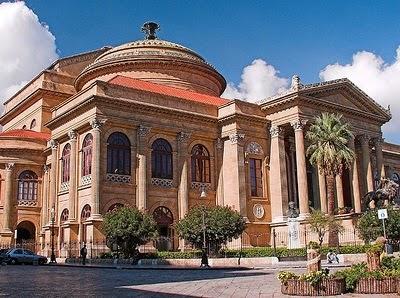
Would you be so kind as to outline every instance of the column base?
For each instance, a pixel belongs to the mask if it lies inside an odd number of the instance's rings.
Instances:
[[[103,216],[100,214],[92,214],[88,219],[88,221],[103,221]]]
[[[11,247],[13,243],[13,239],[14,233],[9,229],[2,229],[4,230],[0,232],[0,244],[3,246],[7,246]]]

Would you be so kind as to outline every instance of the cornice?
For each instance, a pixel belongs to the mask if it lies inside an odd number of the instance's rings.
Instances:
[[[148,112],[152,115],[159,114],[168,115],[168,117],[181,121],[196,121],[217,124],[217,118],[212,116],[191,112],[173,108],[164,107],[157,105],[140,102],[132,99],[124,99],[112,97],[96,95],[92,95],[66,112],[58,116],[45,124],[45,126],[52,130],[59,125],[78,116],[81,111],[86,110],[90,107],[93,107],[99,105],[115,110],[118,105],[123,111],[131,111],[139,114]]]

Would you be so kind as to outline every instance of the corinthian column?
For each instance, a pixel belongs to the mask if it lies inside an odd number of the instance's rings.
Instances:
[[[50,181],[50,197],[49,204],[48,208],[50,209],[54,207],[56,211],[57,186],[57,167],[58,161],[57,156],[58,146],[58,142],[55,140],[51,140],[50,143],[52,151],[51,152],[51,160]],[[50,224],[50,218],[48,217],[49,222],[47,223]]]
[[[285,152],[285,148],[284,137],[282,128],[273,125],[270,129],[271,141],[270,164],[270,185],[271,205],[272,221],[275,222],[283,221],[288,207],[288,191],[287,174]]]
[[[3,232],[7,232],[11,233],[11,222],[12,216],[13,194],[13,175],[14,163],[9,163],[5,165],[6,174],[5,177],[5,194],[3,210]]]
[[[217,174],[218,178],[217,185],[217,195],[216,193],[217,199],[217,205],[222,206],[224,206],[224,199],[223,178],[223,149],[224,145],[222,139],[218,138],[216,143],[217,161]]]
[[[374,190],[374,186],[373,179],[372,169],[370,157],[369,142],[369,138],[367,135],[364,135],[360,136],[360,141],[362,150],[363,168],[363,175],[365,178],[364,180],[366,191],[369,192]]]
[[[336,191],[338,206],[338,208],[343,208],[344,206],[344,201],[343,186],[342,175],[338,174],[335,178],[336,182]]]
[[[76,220],[76,209],[77,175],[77,165],[76,167],[77,160],[77,133],[73,130],[68,132],[68,137],[69,135],[71,145],[70,164],[70,170],[69,177],[70,175],[69,188],[69,221],[73,222],[74,221]]]
[[[140,125],[137,130],[138,157],[138,163],[137,186],[137,194],[136,192],[137,208],[140,209],[147,209],[147,164],[148,142],[148,138],[151,128],[146,126]]]
[[[42,218],[41,223],[42,229],[48,222],[48,198],[49,188],[48,190],[49,184],[49,176],[48,178],[49,172],[49,167],[46,165],[44,165],[43,168],[43,188],[42,201]]]
[[[308,194],[307,175],[306,168],[306,164],[304,144],[304,139],[303,128],[306,122],[298,120],[299,121],[292,122],[291,124],[294,129],[295,135],[296,156],[297,174],[297,179],[299,199],[299,204],[300,216],[304,217],[309,213]]]
[[[177,136],[178,147],[179,179],[178,193],[178,197],[179,217],[180,219],[184,217],[188,211],[189,192],[189,188],[188,183],[189,185],[188,174],[188,160],[189,156],[188,147],[188,142],[190,138],[191,134],[186,132],[179,132]]]
[[[318,165],[318,176],[319,188],[319,192],[320,200],[321,210],[323,213],[327,213],[327,204],[326,185],[326,181],[324,173],[322,172],[320,167]]]
[[[375,143],[376,163],[378,176],[378,179],[380,179],[386,176],[383,162],[383,154],[382,150],[383,138],[379,137],[379,138],[374,139]]]
[[[91,184],[92,198],[91,202],[92,212],[91,219],[101,219],[100,210],[100,186],[101,180],[100,176],[101,162],[101,127],[105,122],[105,120],[101,120],[96,118],[90,121],[90,125],[92,126],[93,146],[92,164],[91,175]]]
[[[352,188],[354,204],[354,208],[356,213],[361,213],[361,204],[360,189],[359,182],[358,163],[359,161],[356,152],[355,147],[354,138],[349,139],[349,148],[353,150],[354,154],[354,158],[352,167],[351,176],[352,184]]]

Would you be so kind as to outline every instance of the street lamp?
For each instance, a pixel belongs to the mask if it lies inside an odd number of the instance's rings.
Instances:
[[[202,220],[203,238],[203,246],[202,250],[201,267],[206,267],[206,268],[210,267],[208,263],[208,258],[206,240],[206,233],[205,214],[205,206],[202,210]],[[204,199],[207,196],[204,185],[201,189],[201,191],[200,198]]]
[[[53,206],[50,213],[51,215],[51,254],[50,263],[56,263],[56,260],[54,248],[54,237],[55,233],[54,233],[55,215],[55,210],[54,206]]]

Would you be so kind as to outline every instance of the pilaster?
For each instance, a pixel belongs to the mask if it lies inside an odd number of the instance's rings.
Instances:
[[[143,210],[147,209],[147,166],[148,144],[148,139],[151,129],[152,128],[142,125],[137,128],[137,138],[138,150],[137,152],[138,156],[137,161],[138,159],[137,187],[137,191],[136,196],[137,200],[136,204],[138,209],[142,209]]]

